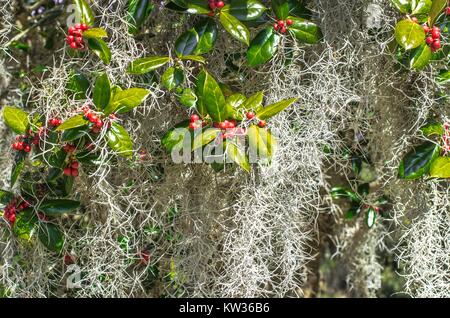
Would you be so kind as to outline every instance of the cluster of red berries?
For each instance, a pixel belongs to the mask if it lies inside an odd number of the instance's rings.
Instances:
[[[255,119],[256,116],[253,111],[252,113],[251,111],[249,112],[247,112],[246,116],[248,120],[252,120]],[[267,124],[265,120],[260,120],[258,121],[258,125],[261,129],[262,128],[266,127]]]
[[[84,106],[83,108],[84,118],[90,121],[93,125],[91,129],[92,132],[95,133],[100,133],[101,129],[104,125],[104,124],[103,120],[92,111],[88,106]],[[115,119],[115,114],[114,117]]]
[[[56,127],[62,124],[64,122],[60,119],[56,118],[50,118],[48,121],[48,125],[54,127]]]
[[[88,25],[83,23],[83,24],[78,23],[68,29],[67,43],[69,44],[72,49],[84,49],[85,47],[85,43],[83,38],[82,35],[83,32],[89,29]]]
[[[426,41],[427,45],[429,45],[432,51],[435,52],[441,48],[441,43],[440,39],[441,33],[440,28],[434,25],[431,29],[427,24],[424,24],[423,27],[424,30],[427,35]]]
[[[192,114],[190,118],[189,128],[193,130],[205,125],[207,123],[200,119],[200,117],[196,114]]]
[[[75,146],[70,144],[67,144],[63,146],[63,150],[67,153],[71,153],[75,151],[76,149],[76,147]]]
[[[22,135],[16,136],[16,142],[11,145],[12,148],[17,151],[23,151],[27,153],[31,151],[31,145],[38,145],[39,143],[40,135],[39,133],[35,134],[32,130],[30,130],[28,135]]]
[[[65,174],[63,175],[77,177],[79,174],[79,170],[78,172],[79,167],[79,163],[77,161],[73,161],[65,168],[64,169],[63,173]]]
[[[223,1],[219,0],[209,0],[209,2],[208,3],[211,10],[208,14],[208,16],[213,17],[215,14],[214,10],[219,9],[224,8],[225,4]]]
[[[293,21],[290,19],[286,19],[288,20],[277,20],[276,24],[275,22],[274,25],[274,30],[279,31],[282,33],[286,33],[287,29],[287,26],[289,26],[293,24]]]
[[[22,210],[30,206],[28,202],[24,201],[17,206],[16,205],[16,199],[14,199],[5,207],[4,212],[4,216],[10,223],[12,225],[15,223],[16,219],[16,214]]]
[[[450,6],[448,7],[447,7],[445,11],[446,15],[450,15]]]
[[[450,153],[450,124],[449,122],[445,122],[443,126],[444,130],[444,135],[443,133],[442,139],[444,144],[443,146],[444,150],[444,154],[446,155]]]

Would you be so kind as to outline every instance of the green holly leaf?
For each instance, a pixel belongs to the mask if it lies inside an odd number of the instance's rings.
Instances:
[[[264,97],[264,93],[263,91],[259,91],[248,98],[239,108],[243,109],[247,111],[251,110],[255,111],[259,111],[262,107],[262,102]]]
[[[91,50],[102,60],[104,64],[108,65],[110,63],[111,59],[111,53],[109,48],[106,43],[102,40],[98,38],[89,38],[88,41],[88,45]]]
[[[195,29],[193,28],[189,30],[180,35],[177,39],[175,43],[175,51],[178,57],[180,57],[186,55],[191,55],[196,47],[198,43],[199,38],[197,33]]]
[[[13,199],[14,195],[12,192],[6,190],[0,189],[0,204],[2,205],[6,205]]]
[[[407,179],[409,180],[418,179],[429,171],[431,163],[439,156],[440,150],[440,146],[428,141],[417,147],[408,153],[401,162],[399,168],[398,177],[402,179]]]
[[[410,67],[413,69],[420,70],[422,69],[429,64],[429,62],[432,56],[432,51],[430,47],[425,43],[423,43],[423,44],[416,48],[412,53],[410,60]]]
[[[96,109],[102,110],[107,107],[109,103],[111,95],[111,85],[107,74],[104,72],[99,76],[97,77],[93,93],[93,99],[94,105],[98,108]]]
[[[78,21],[80,21],[80,23],[84,23],[90,26],[94,25],[94,15],[90,7],[86,1],[84,0],[74,0],[76,19]]]
[[[183,56],[179,58],[182,60],[189,60],[198,62],[202,64],[206,64],[206,60],[201,56],[195,55],[186,55],[188,56]]]
[[[250,33],[246,26],[233,16],[230,14],[226,12],[222,11],[219,19],[222,25],[229,34],[236,39],[246,44],[247,45],[249,45],[250,39]]]
[[[179,123],[172,128],[168,130],[164,136],[161,141],[166,150],[170,153],[174,150],[178,150],[182,148],[185,139],[188,138],[190,139],[190,145],[192,145],[193,136],[193,132],[188,129],[189,121],[184,121]],[[179,128],[185,128],[180,130]]]
[[[69,94],[73,94],[73,96],[76,100],[85,99],[86,99],[86,93],[89,88],[90,84],[88,80],[82,73],[71,70],[69,77],[69,79],[67,83],[66,88],[68,90]]]
[[[38,237],[42,244],[49,250],[57,253],[61,252],[64,242],[64,238],[62,233],[58,227],[54,224],[45,222],[40,222],[38,229]]]
[[[153,10],[155,6],[151,2],[150,0],[128,0],[127,11],[127,15],[126,19],[129,25],[128,30],[130,34],[137,34],[140,28]]]
[[[188,88],[184,88],[181,93],[178,97],[179,102],[183,105],[190,108],[195,106],[197,101],[197,97],[192,89]]]
[[[322,38],[323,36],[321,31],[317,24],[305,19],[293,17],[288,17],[294,22],[288,29],[291,34],[299,41],[303,43],[314,44],[318,43]]]
[[[264,119],[264,120],[269,118],[272,117],[285,109],[297,101],[298,98],[293,98],[289,99],[283,100],[282,101],[266,106],[256,113],[256,117],[260,119]]]
[[[411,0],[391,0],[391,3],[402,13],[406,13],[404,14],[411,12]]]
[[[265,63],[271,59],[277,51],[280,39],[280,36],[274,31],[272,27],[267,27],[258,33],[256,37],[251,42],[246,54],[248,64],[252,67],[254,67]]]
[[[395,30],[395,37],[398,44],[401,45],[404,49],[409,50],[413,49],[423,44],[425,39],[425,33],[421,25],[412,21],[408,19],[406,19],[397,23]]]
[[[261,128],[255,125],[250,125],[247,130],[247,135],[249,139],[250,158],[253,159],[250,161],[254,162],[258,156],[265,159],[271,159],[276,150],[276,140],[271,134],[269,130]]]
[[[194,28],[198,36],[198,42],[192,54],[199,55],[207,53],[211,51],[215,44],[217,39],[218,31],[217,25],[214,19],[209,18],[205,18],[195,25]]]
[[[25,153],[21,152],[20,152],[16,154],[11,172],[10,183],[12,188],[16,182],[24,167],[25,161],[25,157],[26,157]]]
[[[343,198],[348,199],[353,202],[359,204],[361,201],[360,196],[359,198],[358,194],[351,190],[341,187],[334,187],[330,190],[330,194],[333,199],[338,199]]]
[[[445,132],[442,124],[440,123],[431,123],[424,126],[420,129],[425,136],[429,137],[433,135],[442,136],[444,133]]]
[[[132,141],[128,133],[125,128],[120,125],[116,123],[112,123],[111,127],[107,133],[107,139],[109,147],[119,155],[128,158],[132,158],[133,146]]]
[[[147,73],[156,69],[168,63],[171,59],[170,57],[164,56],[154,56],[150,57],[140,58],[133,61],[129,66],[127,70],[128,73],[134,75],[141,75]]]
[[[175,67],[169,67],[163,74],[161,80],[163,86],[170,91],[176,87],[182,84],[184,80],[184,73],[182,69]]]
[[[256,0],[231,0],[229,5],[226,6],[220,11],[224,12],[224,11],[232,15],[236,18],[241,21],[248,21],[255,20],[262,16],[267,9],[262,3]]]
[[[125,113],[130,111],[141,104],[147,97],[150,93],[150,91],[146,89],[140,88],[129,88],[131,89],[117,91],[112,97],[108,106],[105,108],[104,113],[108,115],[108,114],[116,112],[121,113]]]
[[[38,207],[38,211],[39,211],[48,216],[59,216],[63,214],[67,214],[75,212],[80,206],[80,202],[78,201],[66,199],[44,199]]]
[[[193,151],[206,145],[213,141],[220,135],[221,131],[220,129],[212,128],[208,128],[210,129],[203,130],[196,134],[194,132],[194,137],[192,151]]]
[[[434,25],[436,21],[436,20],[447,5],[447,0],[433,0],[430,11],[429,12],[429,25]]]
[[[103,38],[108,37],[108,35],[105,29],[101,28],[90,28],[89,30],[83,31],[82,36],[87,39],[92,38]]]
[[[450,178],[450,157],[446,156],[441,156],[437,158],[431,163],[430,170],[430,176],[434,178]]]
[[[83,115],[77,115],[75,116],[70,118],[66,120],[60,125],[56,128],[56,131],[63,131],[65,130],[83,126],[87,125],[89,122],[88,120],[84,119]]]
[[[208,113],[214,121],[221,122],[228,118],[229,110],[226,106],[225,98],[219,86],[215,80],[207,71],[203,70],[197,77],[196,88],[196,92],[198,99],[198,109],[201,115]]]
[[[13,231],[16,237],[27,242],[31,240],[36,229],[36,224],[37,226],[38,219],[32,208],[27,208],[22,211],[16,216],[16,221],[14,224]]]
[[[289,15],[290,10],[289,3],[288,1],[284,0],[273,0],[271,1],[272,7],[272,9],[277,19],[285,20]]]
[[[421,14],[425,14],[429,13],[432,5],[433,0],[412,0],[411,4],[413,9],[412,14],[416,15]]]
[[[234,161],[236,163],[243,169],[248,172],[250,172],[251,167],[247,156],[243,147],[239,147],[233,143],[228,141],[227,143],[226,141],[226,151],[227,157]]]
[[[48,159],[49,166],[52,167],[62,169],[65,165],[66,164],[65,161],[67,157],[67,153],[61,148],[58,148],[58,149],[52,152]]]
[[[210,11],[210,9],[207,1],[201,0],[185,0],[184,2],[186,3],[187,11],[188,13],[197,14],[208,14]]]
[[[3,109],[3,118],[6,125],[17,134],[26,134],[28,130],[29,125],[28,114],[24,111],[18,108],[9,106],[5,106]]]
[[[442,85],[450,82],[450,70],[446,69],[441,69],[443,70],[440,70],[439,74],[436,79],[437,82]]]

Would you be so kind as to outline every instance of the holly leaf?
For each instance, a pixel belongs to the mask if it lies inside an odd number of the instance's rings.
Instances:
[[[206,61],[202,56],[194,55],[186,55],[188,56],[183,56],[179,58],[182,60],[189,60],[198,62],[205,65]]]
[[[226,142],[226,149],[227,157],[234,161],[236,163],[243,169],[248,172],[250,172],[251,167],[250,166],[249,160],[243,148],[238,146],[231,142]]]
[[[132,141],[128,133],[125,128],[120,125],[116,123],[112,123],[112,124],[106,135],[109,147],[119,155],[126,158],[131,158],[132,156],[133,146]]]
[[[220,129],[212,128],[210,128],[203,131],[203,130],[198,133],[194,133],[194,137],[192,151],[196,151],[195,150],[204,146],[215,140],[220,134],[221,133]]]
[[[434,178],[450,178],[450,157],[445,156],[441,156],[437,158],[431,163],[430,172],[430,176]]]
[[[175,51],[178,57],[179,57],[192,54],[198,43],[199,38],[197,33],[195,29],[193,28],[189,30],[180,35],[177,39],[175,43]]]
[[[231,0],[230,5],[226,5],[226,6],[222,8],[221,12],[226,12],[232,15],[236,18],[241,21],[248,21],[255,20],[262,16],[267,9],[262,3],[256,0]]]
[[[188,13],[197,14],[208,14],[210,11],[210,9],[208,5],[208,2],[203,0],[185,0],[184,2],[186,3],[187,11]]]
[[[82,36],[87,39],[92,38],[103,38],[108,37],[108,35],[105,29],[101,28],[90,28],[90,29],[83,31]]]
[[[17,134],[26,134],[28,130],[29,125],[28,114],[24,111],[18,108],[9,106],[5,106],[3,109],[3,118],[6,125]]]
[[[247,135],[249,139],[249,151],[251,162],[255,162],[257,157],[267,159],[271,159],[276,149],[276,140],[271,134],[269,130],[261,128],[255,125],[250,125],[247,130]]]
[[[272,9],[277,19],[285,20],[289,15],[290,8],[289,6],[289,2],[285,0],[273,0],[271,1],[272,7]]]
[[[416,15],[421,14],[425,14],[429,13],[432,5],[433,0],[412,0],[412,7],[413,9],[412,14]]]
[[[412,21],[408,19],[406,19],[397,23],[395,30],[395,36],[397,43],[401,46],[406,50],[410,50],[415,48],[419,46],[424,43],[425,37],[425,33],[421,25]]]
[[[182,149],[185,138],[189,138],[189,145],[192,145],[191,140],[193,140],[193,132],[188,129],[189,121],[184,121],[179,123],[172,128],[168,130],[164,136],[161,141],[163,145],[170,154],[174,150]]]
[[[94,91],[93,92],[93,99],[94,105],[100,110],[104,110],[102,109],[106,108],[109,103],[111,95],[111,85],[107,74],[104,72],[98,77],[95,83]]]
[[[25,161],[25,153],[21,152],[20,152],[16,154],[15,158],[11,172],[10,182],[11,184],[11,188],[13,187],[17,180],[24,167]]]
[[[246,56],[248,64],[252,67],[254,67],[265,63],[271,59],[277,51],[280,39],[280,36],[274,31],[272,27],[267,27],[259,32],[249,45]]]
[[[66,88],[70,94],[73,94],[73,97],[77,100],[82,99],[86,99],[86,93],[89,88],[90,84],[88,80],[82,73],[71,70],[69,77],[69,79],[67,83]]]
[[[442,124],[440,123],[431,123],[424,126],[420,129],[425,136],[429,137],[433,135],[441,136],[443,135],[445,131]]]
[[[282,101],[269,105],[263,108],[256,113],[256,117],[260,119],[264,119],[264,120],[272,117],[285,109],[297,101],[297,98],[293,98],[289,99],[283,100]]]
[[[443,11],[447,4],[447,0],[433,0],[430,11],[429,12],[429,25],[434,25],[441,12]]]
[[[74,0],[76,19],[78,21],[80,21],[80,23],[84,23],[90,26],[94,24],[94,15],[90,7],[86,1],[84,0]]]
[[[164,72],[161,78],[162,85],[167,89],[170,91],[181,84],[184,80],[184,74],[182,69],[175,67],[170,67]]]
[[[194,50],[191,54],[199,55],[207,53],[211,51],[215,44],[217,39],[218,31],[217,25],[213,19],[209,18],[205,18],[195,25],[194,28],[198,36],[198,40]]]
[[[183,89],[181,94],[178,97],[179,102],[183,105],[190,108],[195,106],[197,101],[197,97],[192,89],[188,88],[184,88],[186,89]]]
[[[391,0],[391,3],[402,13],[407,13],[411,12],[411,0]]]
[[[305,19],[293,17],[288,17],[294,22],[288,29],[291,34],[299,41],[303,43],[314,44],[318,43],[322,38],[323,36],[321,31],[317,24]]]
[[[0,189],[0,204],[5,205],[7,204],[13,199],[14,195],[12,192],[6,190]]]
[[[60,125],[56,128],[56,131],[63,131],[65,130],[83,126],[87,125],[89,122],[88,120],[84,119],[83,115],[77,115],[75,116],[70,118],[66,120]]]
[[[196,92],[198,99],[198,109],[201,115],[208,113],[214,121],[221,122],[228,118],[229,113],[226,105],[225,98],[219,86],[215,80],[207,71],[203,70],[197,77],[196,88]]]
[[[264,93],[263,91],[259,91],[248,98],[239,108],[243,109],[247,111],[249,110],[258,111],[262,108],[262,102],[264,97]]]
[[[366,212],[365,221],[366,225],[370,228],[371,228],[374,226],[376,219],[377,214],[375,210],[371,207],[369,207]]]
[[[147,73],[156,69],[168,63],[171,59],[170,57],[164,56],[153,56],[151,57],[146,57],[137,59],[132,62],[129,66],[127,70],[128,73],[134,75],[141,75]]]
[[[61,252],[64,242],[64,238],[62,233],[58,227],[54,224],[45,222],[40,222],[38,229],[38,237],[41,242],[48,250],[59,253]]]
[[[416,70],[420,70],[427,66],[432,56],[432,51],[430,47],[425,43],[423,43],[423,44],[416,48],[412,53],[410,60],[410,66],[411,68]]]
[[[439,156],[440,150],[440,146],[428,141],[417,147],[408,153],[406,155],[399,165],[398,177],[402,179],[407,179],[409,180],[418,179],[429,171],[431,163]]]
[[[136,34],[139,30],[142,25],[149,16],[153,10],[155,6],[151,2],[150,0],[129,0],[127,8],[127,17],[126,19],[129,25],[128,30],[130,34]]]
[[[249,45],[250,39],[250,33],[246,26],[240,22],[240,21],[230,14],[226,12],[222,11],[220,14],[220,18],[219,19],[222,25],[229,34],[233,37],[241,42],[247,44],[245,45]]]
[[[141,88],[129,88],[131,89],[117,91],[113,96],[108,106],[105,108],[104,113],[108,115],[108,114],[116,112],[121,113],[125,113],[130,111],[141,104],[146,98],[150,94],[149,90]]]
[[[80,202],[78,201],[66,199],[44,199],[38,207],[38,211],[39,211],[48,216],[59,216],[63,214],[67,214],[75,212],[80,206]]]
[[[97,38],[89,38],[88,41],[88,45],[91,50],[102,60],[104,64],[108,65],[110,63],[111,59],[111,53],[109,48],[105,42],[101,39]]]

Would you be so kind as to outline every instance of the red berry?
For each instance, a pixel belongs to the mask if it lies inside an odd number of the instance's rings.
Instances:
[[[77,177],[79,174],[78,169],[71,169],[71,174],[73,177]]]
[[[68,35],[67,38],[68,43],[70,44],[70,43],[75,41],[75,37],[72,35]]]
[[[450,7],[447,7],[445,11],[446,13],[446,15],[450,15]]]
[[[223,1],[219,1],[215,3],[216,7],[219,8],[219,9],[224,7],[224,5],[225,5]]]
[[[289,26],[293,24],[293,20],[289,19],[287,19],[286,22],[288,26]]]
[[[71,168],[76,169],[80,168],[79,167],[79,162],[75,161],[71,163]]]
[[[17,150],[18,146],[17,148],[17,143],[14,143],[10,146],[15,150]]]
[[[95,127],[100,128],[104,127],[103,126],[103,121],[101,119],[97,119],[97,121],[95,123]]]
[[[91,131],[95,134],[96,134],[100,133],[101,129],[97,127],[93,126],[95,127],[92,127]]]
[[[18,142],[17,145],[17,149],[19,150],[23,150],[24,148],[24,142]]]
[[[191,122],[195,122],[199,120],[200,119],[198,115],[197,114],[193,114],[192,116],[191,114],[190,120]]]
[[[29,145],[25,145],[23,150],[28,153],[29,152],[31,151],[31,147]]]
[[[83,38],[78,36],[76,37],[75,38],[75,42],[78,44],[83,43]]]
[[[90,28],[89,27],[87,24],[83,23],[82,23],[80,27],[82,28],[80,29],[84,31]]]
[[[287,29],[283,26],[280,31],[282,33],[286,33]]]
[[[285,25],[285,22],[282,20],[278,20],[278,25],[281,27]]]
[[[235,128],[236,124],[234,123],[236,122],[230,121],[227,122],[227,127],[225,128],[230,129],[231,129]]]
[[[68,33],[69,35],[73,35],[76,30],[74,27],[69,27],[68,29]]]
[[[440,49],[441,47],[441,43],[439,39],[438,39],[434,40],[434,41],[431,46],[433,50],[434,49],[436,51]]]
[[[215,10],[216,8],[215,2],[214,1],[210,1],[209,4],[209,6],[211,10]]]
[[[276,31],[277,29],[278,31],[279,27],[277,23],[274,23],[274,26],[273,26]]]
[[[213,17],[215,16],[215,13],[211,11],[211,12],[208,13],[208,16]]]
[[[255,116],[256,115],[252,112],[248,112],[246,115],[246,116],[248,120],[252,120]]]
[[[417,18],[418,17],[412,17],[411,20],[412,22],[417,23],[419,22]]]
[[[77,43],[73,42],[72,43],[71,41],[70,46],[72,49],[76,49],[77,47]]]
[[[222,129],[227,129],[228,127],[228,121],[223,121],[225,122],[220,122],[219,124],[219,128]]]
[[[77,23],[74,25],[75,29],[81,29],[81,24],[79,23]]]
[[[434,40],[431,36],[426,38],[426,42],[429,46],[430,45],[434,42]]]
[[[64,175],[69,176],[73,175],[72,174],[72,169],[70,167],[66,167],[63,171]]]
[[[64,256],[64,260],[63,260],[65,265],[67,266],[71,265],[75,263],[75,261],[74,257],[68,254]]]
[[[193,130],[197,128],[197,125],[193,122],[192,121],[189,125],[189,128]]]
[[[432,38],[435,39],[439,39],[441,34],[440,30],[438,29],[433,28],[432,32],[431,33]]]
[[[266,121],[262,120],[260,120],[258,124],[258,125],[260,128],[264,128],[267,124]]]
[[[89,121],[93,123],[94,123],[98,120],[98,116],[94,114],[91,113],[89,117]]]

